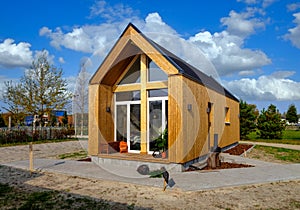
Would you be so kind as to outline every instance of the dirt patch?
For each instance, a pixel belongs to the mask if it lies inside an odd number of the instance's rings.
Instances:
[[[185,192],[178,189],[168,189],[162,192],[162,187],[153,187],[103,180],[82,178],[77,176],[70,176],[62,174],[48,173],[37,174],[30,176],[28,172],[12,168],[2,166],[0,170],[0,183],[8,184],[25,192],[47,191],[52,190],[59,195],[63,194],[66,200],[56,200],[57,205],[62,207],[57,209],[81,209],[76,206],[80,201],[78,198],[90,199],[97,202],[106,201],[110,205],[107,209],[181,209],[271,209],[300,209],[300,181],[295,181],[271,183],[260,185],[254,185],[193,192]],[[16,208],[16,203],[12,202],[7,202],[2,207],[0,204],[0,209],[12,209]],[[69,201],[76,200],[73,204]],[[62,208],[67,205],[69,208]]]
[[[239,144],[234,147],[224,152],[225,153],[229,153],[231,155],[242,155],[245,151],[247,152],[251,147],[252,149],[253,145],[245,144]]]
[[[207,166],[201,170],[208,170],[223,169],[238,168],[250,167],[254,167],[255,166],[244,164],[232,163],[226,162],[222,162],[220,166],[218,166],[214,169],[211,168]]]
[[[252,165],[235,163],[227,162],[221,162],[221,164],[220,165],[215,167],[216,168],[212,168],[208,166],[207,166],[199,170],[213,170],[236,168],[253,167]],[[245,144],[237,144],[237,145],[230,149],[224,152],[224,153],[228,153],[231,155],[242,155],[245,151],[247,152],[251,147],[252,149],[253,145]],[[185,171],[193,171],[198,170],[200,169],[199,168],[191,166]]]
[[[226,162],[221,162],[221,165],[217,166],[214,168],[208,167],[210,166],[205,166],[204,168],[200,169],[193,167],[189,167],[186,171],[186,172],[190,171],[205,170],[215,170],[226,169],[237,168],[254,167],[254,166],[246,164],[242,164]]]
[[[96,202],[106,200],[112,206],[107,209],[215,209],[300,209],[300,181],[278,182],[259,185],[252,185],[194,192],[185,192],[178,189],[168,189],[162,192],[162,187],[152,187],[119,182],[115,182],[106,180],[88,179],[82,177],[51,173],[43,173],[30,176],[29,172],[5,166],[0,166],[0,183],[15,187],[26,192],[53,190],[57,193],[64,194],[69,198],[89,198]],[[63,154],[81,150],[81,145],[77,142],[68,142],[68,143],[36,145],[34,147],[35,151],[34,158],[51,157],[55,158],[58,154]],[[24,147],[20,147],[0,148],[0,162],[9,162],[24,159],[28,159],[28,146]],[[6,204],[2,206],[0,204],[0,209],[16,209],[16,202],[6,202],[4,198]],[[59,200],[55,201],[62,207],[68,203],[64,201]],[[80,209],[74,204],[70,204],[68,209]],[[255,151],[254,149],[246,155],[248,157]],[[65,201],[72,201],[72,199],[68,199]],[[4,197],[0,196],[0,200]],[[201,184],[201,179],[198,183]]]

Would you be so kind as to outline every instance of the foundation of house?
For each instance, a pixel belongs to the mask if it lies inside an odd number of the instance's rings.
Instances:
[[[93,162],[97,164],[102,167],[108,166],[125,166],[137,168],[142,165],[147,165],[150,171],[162,169],[160,168],[165,167],[167,171],[172,172],[181,172],[185,170],[185,167],[181,164],[171,163],[167,161],[161,160],[153,161],[151,162],[143,160],[134,160],[122,159],[112,158],[100,156],[91,156],[92,162]]]

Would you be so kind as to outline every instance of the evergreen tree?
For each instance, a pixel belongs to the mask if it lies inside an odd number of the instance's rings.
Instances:
[[[5,124],[5,123],[2,112],[0,115],[0,128],[3,127],[7,126]]]
[[[57,119],[55,115],[56,114],[51,113],[50,124],[52,126],[57,126]]]
[[[278,110],[277,110],[275,105],[271,104],[268,108],[267,110],[263,109],[260,114],[257,121],[257,127],[258,131],[257,133],[261,139],[277,139],[282,138],[282,131],[284,130],[285,126],[284,122],[281,121],[281,115]]]
[[[293,104],[291,104],[288,109],[288,110],[286,114],[286,120],[290,123],[298,123],[298,119],[296,106]]]
[[[256,107],[256,105],[251,104],[247,104],[245,101],[241,100],[240,103],[240,133],[241,139],[246,139],[248,138],[247,135],[256,129],[256,120],[259,113]]]
[[[68,125],[68,120],[67,111],[64,111],[64,114],[62,120],[63,125],[66,126]]]

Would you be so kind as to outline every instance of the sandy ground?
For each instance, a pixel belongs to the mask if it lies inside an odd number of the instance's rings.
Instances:
[[[163,192],[161,188],[137,185],[126,183],[115,182],[104,180],[88,179],[75,176],[70,176],[45,172],[38,174],[30,175],[27,171],[1,166],[0,169],[0,182],[8,184],[31,191],[37,190],[50,189],[56,190],[73,194],[73,195],[88,196],[96,199],[108,201],[113,204],[134,204],[135,209],[300,209],[300,180],[285,182],[280,182],[258,185],[244,186],[220,189],[194,192],[185,192],[178,189],[168,189]],[[35,145],[35,157],[49,157],[53,158],[60,153],[62,154],[81,150],[84,143],[74,142],[69,142],[39,145]],[[28,147],[24,146],[5,148],[0,148],[0,162],[9,162],[15,160],[28,159]]]

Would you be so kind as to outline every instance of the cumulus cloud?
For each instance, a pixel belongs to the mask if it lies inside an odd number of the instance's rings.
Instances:
[[[47,58],[47,62],[48,60],[49,64],[53,65],[55,63],[54,60],[55,56],[50,54],[48,50],[44,50],[40,51],[36,50],[38,51],[35,51],[34,59],[36,60],[43,55],[45,55]]]
[[[230,17],[225,17],[221,18],[221,23],[228,28],[227,29],[227,30],[230,34],[235,35],[239,37],[244,38],[254,33],[255,33],[256,29],[262,28],[263,29],[265,28],[265,24],[264,20],[256,17],[257,12],[258,13],[263,13],[261,9],[253,8],[247,8],[247,11],[245,12],[238,13],[234,11],[230,11],[229,16]]]
[[[131,20],[125,20],[108,24],[104,23],[99,25],[91,26],[87,25],[75,28],[69,32],[63,32],[61,28],[58,28],[53,31],[47,27],[43,27],[40,31],[40,35],[49,37],[51,40],[51,45],[58,49],[62,47],[82,52],[93,53],[103,58],[115,42],[117,38],[124,29],[128,22],[133,22],[144,33],[152,39],[178,56],[181,57],[193,65],[207,73],[214,76],[211,69],[214,64],[220,75],[226,75],[241,71],[248,71],[272,63],[266,54],[259,50],[252,50],[243,47],[245,35],[249,36],[258,28],[263,28],[264,24],[258,20],[252,18],[254,11],[248,9],[248,12],[240,15],[236,12],[223,21],[225,25],[230,26],[230,30],[212,34],[208,31],[200,32],[186,39],[182,38],[174,29],[164,22],[158,13],[149,13],[144,21],[134,16]],[[239,16],[239,20],[244,21],[250,18],[248,22],[248,26],[244,29],[235,30],[231,27],[231,23],[233,16]]]
[[[257,4],[258,0],[237,0],[237,2],[242,2],[248,4]]]
[[[237,36],[231,35],[226,31],[219,33],[210,34],[210,32],[201,32],[190,38],[190,41],[201,48],[206,56],[210,59],[215,66],[221,76],[231,74],[235,72],[243,71],[247,71],[255,69],[271,63],[271,61],[264,52],[258,50],[254,50],[243,48],[244,40]]]
[[[300,2],[296,3],[288,4],[287,7],[288,11],[294,11],[300,8]]]
[[[90,16],[90,18],[96,17],[98,16],[105,19],[106,21],[110,22],[117,21],[122,19],[126,19],[133,16],[134,13],[137,13],[137,11],[133,11],[133,9],[121,3],[111,6],[105,1],[98,1],[94,3],[94,5],[89,9],[91,9]]]
[[[7,69],[11,68],[22,67],[28,67],[31,63],[33,58],[32,57],[32,52],[30,49],[31,45],[29,43],[23,42],[16,44],[13,39],[6,39],[1,43],[0,44],[0,66]]]
[[[265,8],[269,6],[277,0],[237,0],[237,2],[242,2],[249,5],[260,4],[261,4],[263,8]]]
[[[229,89],[235,94],[242,98],[249,100],[277,100],[281,101],[290,100],[300,100],[300,82],[294,81],[288,78],[292,76],[296,73],[293,71],[279,71],[269,75],[263,75],[256,79],[245,78],[238,80],[231,81],[229,82],[223,81],[224,85]]]
[[[284,39],[291,41],[294,46],[298,48],[300,48],[300,12],[298,13],[293,14],[293,15],[295,18],[293,22],[297,25],[293,28],[290,28],[288,31],[288,33],[284,35]]]
[[[64,58],[63,57],[59,57],[58,59],[59,63],[64,64],[65,62]]]
[[[218,79],[218,75],[223,76],[230,75],[236,73],[242,77],[248,77],[262,74],[261,69],[262,67],[271,63],[270,59],[262,50],[256,50],[245,47],[245,40],[255,33],[259,30],[264,30],[269,20],[264,17],[264,10],[256,8],[248,8],[242,12],[231,11],[228,16],[221,19],[220,22],[225,29],[219,32],[201,31],[189,37],[184,38],[175,30],[165,22],[159,14],[155,12],[147,15],[145,19],[139,19],[131,9],[121,4],[117,6],[111,6],[104,1],[98,1],[91,9],[91,17],[100,17],[107,20],[98,25],[87,25],[75,27],[69,31],[65,31],[61,28],[51,29],[44,27],[40,29],[40,35],[48,37],[52,46],[58,49],[65,48],[81,52],[90,53],[93,55],[88,59],[89,64],[86,68],[95,70],[100,64],[129,22],[133,23],[146,35],[170,51],[206,73]],[[289,79],[295,72],[287,71],[283,71],[265,76],[261,76],[256,79],[245,78],[228,82],[223,81],[224,85],[235,94],[240,97],[248,100],[299,100],[300,96],[299,83]],[[300,15],[295,14],[295,22],[297,26],[289,31],[285,38],[290,40],[296,44],[299,40],[299,35]],[[247,4],[260,4],[262,8],[273,3],[273,0],[240,0]],[[119,14],[115,13],[119,10]]]

